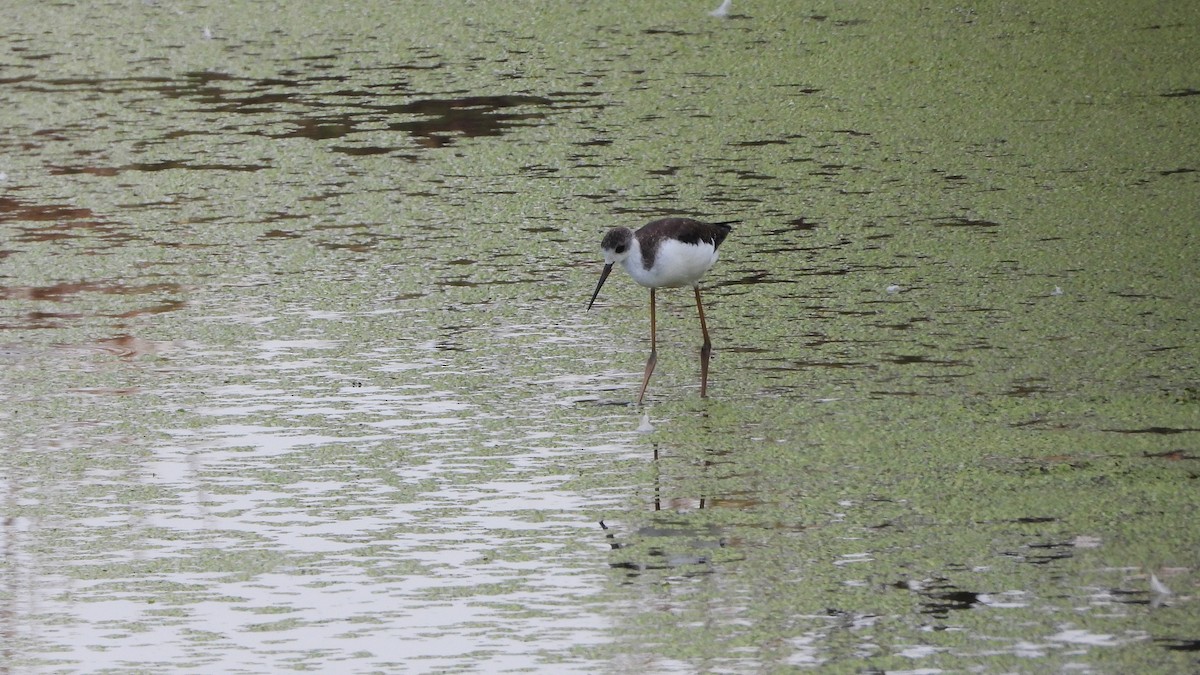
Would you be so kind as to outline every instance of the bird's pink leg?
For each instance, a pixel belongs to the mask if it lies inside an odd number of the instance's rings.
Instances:
[[[706,323],[699,287],[694,287],[696,303],[703,336],[703,343],[701,349],[701,389],[700,394],[701,398],[706,398],[706,392],[709,362],[711,354],[711,343]]]
[[[651,336],[651,352],[646,363],[641,391],[639,395],[638,404],[641,405],[647,386],[656,364],[656,328],[655,305],[655,289],[650,287],[650,314]]]

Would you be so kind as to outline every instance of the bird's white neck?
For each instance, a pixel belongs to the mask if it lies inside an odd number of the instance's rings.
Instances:
[[[636,278],[638,270],[644,270],[644,260],[640,243],[635,236],[631,241],[628,255],[622,261],[622,265],[628,273]]]

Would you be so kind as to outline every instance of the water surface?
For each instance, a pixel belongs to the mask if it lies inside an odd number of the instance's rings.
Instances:
[[[708,16],[713,4],[611,3],[290,3],[17,3],[0,33],[0,493],[4,507],[0,668],[7,672],[222,671],[862,672],[1183,672],[1195,669],[1200,401],[1196,205],[1200,203],[1195,64],[1200,12],[1189,7],[1105,2],[1093,9],[903,3],[736,3],[727,20]],[[660,361],[643,410],[633,406],[648,345],[646,291],[617,276],[588,313],[604,229],[669,214],[739,221],[704,289],[715,350],[708,400],[698,400],[698,332],[689,292],[659,294]]]

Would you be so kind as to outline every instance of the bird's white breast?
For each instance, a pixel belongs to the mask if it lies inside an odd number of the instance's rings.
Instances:
[[[714,265],[718,258],[717,252],[710,244],[688,244],[672,239],[660,241],[653,265],[649,270],[645,267],[640,247],[636,246],[628,257],[622,263],[628,273],[638,284],[648,287],[681,287],[695,285],[702,276]]]

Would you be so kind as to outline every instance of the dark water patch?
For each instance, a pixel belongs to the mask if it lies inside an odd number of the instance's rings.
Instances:
[[[781,278],[772,278],[769,272],[756,271],[734,279],[727,279],[707,286],[710,288],[716,288],[746,285],[765,284],[793,283],[789,281]]]
[[[763,139],[759,140],[741,141],[729,143],[733,147],[759,147],[771,145],[786,145],[790,144],[790,141],[785,139]]]
[[[720,171],[734,176],[739,180],[761,180],[765,181],[776,180],[775,176],[760,173],[752,170],[732,169]]]
[[[401,237],[379,231],[377,227],[371,224],[357,223],[339,223],[318,225],[306,232],[314,237],[313,244],[325,250],[363,252],[378,248],[387,244],[402,241]]]
[[[1117,603],[1128,605],[1149,605],[1153,602],[1147,595],[1146,591],[1115,588],[1109,588],[1104,591]]]
[[[1155,453],[1143,453],[1143,457],[1148,458],[1161,459],[1171,461],[1194,460],[1200,459],[1200,455],[1192,454],[1186,450],[1182,449],[1176,449]]]
[[[806,164],[815,163],[816,159],[811,156],[804,156],[800,157],[795,156],[791,157],[787,157],[781,160],[781,164]]]
[[[1049,385],[1044,383],[1048,382],[1047,378],[1037,377],[1029,377],[1017,381],[1011,384],[1009,389],[1003,395],[1014,397],[1027,397],[1044,394],[1052,393],[1053,389]]]
[[[247,164],[191,163],[187,160],[164,160],[156,162],[137,162],[115,167],[89,166],[75,166],[53,165],[49,167],[49,175],[66,175],[87,174],[101,176],[114,176],[128,171],[154,172],[171,170],[252,172],[272,168],[266,164]]]
[[[922,324],[930,323],[932,319],[928,317],[913,317],[903,321],[894,323],[876,323],[872,324],[874,327],[893,330],[906,331],[914,328]]]
[[[295,70],[283,71],[280,77],[247,78],[214,71],[195,71],[184,73],[179,78],[157,79],[144,88],[157,96],[190,102],[200,105],[193,112],[253,115],[276,112],[282,104],[310,105],[314,103],[304,97],[305,91],[332,81],[339,82],[347,80],[346,76],[300,76]],[[346,96],[351,94],[343,90],[339,95]],[[358,92],[360,96],[370,92]],[[331,92],[322,92],[323,97]]]
[[[183,287],[177,284],[167,283],[136,285],[104,281],[79,281],[40,286],[16,286],[0,287],[0,301],[28,302],[77,303],[86,302],[86,296],[90,294],[121,296],[136,296],[150,294],[172,294],[180,292]],[[63,328],[70,322],[91,318],[126,319],[162,314],[184,309],[187,305],[186,301],[175,299],[164,299],[149,305],[123,311],[101,311],[90,308],[85,311],[45,311],[39,310],[14,313],[11,320],[0,325],[1,330],[35,330]]]
[[[15,322],[6,322],[0,323],[0,330],[38,330],[63,328],[69,322],[84,318],[84,314],[67,312],[44,312],[36,311],[17,315]]]
[[[302,202],[322,202],[337,199],[348,196],[349,193],[338,189],[330,189],[304,196],[298,199]],[[406,196],[425,197],[433,196],[434,193],[430,192],[417,191],[415,192],[402,192],[398,193]],[[342,183],[333,183],[337,187],[341,187]]]
[[[1055,562],[1073,557],[1074,546],[1071,542],[1057,543],[1028,544],[1022,551],[1013,551],[1001,552],[1000,555],[1017,559],[1023,562],[1041,566],[1050,564]]]
[[[921,605],[921,612],[940,619],[948,618],[950,612],[968,610],[981,605],[980,593],[962,590],[950,589],[921,593],[927,598]]]
[[[869,137],[873,135],[872,133],[860,131],[852,129],[834,129],[829,132],[834,134],[847,135],[853,137]]]
[[[519,171],[521,175],[532,178],[548,178],[555,177],[560,173],[561,169],[557,167],[545,165],[537,165],[531,164],[520,167]]]
[[[88,166],[79,167],[71,166],[52,166],[48,167],[50,175],[75,175],[80,174],[97,176],[102,177],[109,177],[118,175],[122,170],[116,167]]]
[[[847,164],[833,163],[823,163],[818,165],[818,169],[809,173],[810,176],[835,177],[841,175],[843,169],[847,168]],[[870,191],[863,191],[856,194],[870,194]]]
[[[305,235],[283,229],[268,229],[268,231],[258,235],[258,239],[299,239]]]
[[[1154,641],[1161,645],[1166,649],[1172,651],[1200,652],[1200,640],[1194,639],[1172,638],[1159,638]]]
[[[1186,168],[1179,168],[1159,171],[1158,176],[1168,176],[1182,174],[1194,173],[1198,171],[1198,169],[1184,167]]]
[[[1126,290],[1122,291],[1110,291],[1111,295],[1121,298],[1132,299],[1143,299],[1166,300],[1171,300],[1172,298],[1165,296],[1143,293],[1130,290]]]
[[[667,35],[681,37],[689,36],[696,34],[679,29],[667,28],[661,28],[653,27],[642,30],[641,33],[648,35]]]
[[[181,310],[187,307],[188,303],[181,300],[168,300],[157,304],[123,312],[112,314],[105,314],[100,316],[106,316],[110,318],[118,318],[125,319],[166,313]]]
[[[792,93],[804,95],[810,95],[819,93],[823,91],[822,89],[808,85],[792,84],[773,84],[772,87],[785,89]]]
[[[152,314],[157,314],[179,310],[185,307],[187,303],[179,302],[173,302],[121,313],[107,313],[87,314],[79,312],[53,312],[37,311],[15,314],[12,321],[0,322],[0,330],[35,330],[62,329],[73,323],[90,318],[114,318],[123,319]]]
[[[441,99],[424,99],[404,104],[388,106],[371,106],[371,110],[391,116],[400,115],[418,115],[425,119],[391,123],[388,128],[395,131],[402,131],[418,138],[448,140],[442,135],[451,133],[465,137],[498,136],[510,128],[521,126],[535,126],[548,118],[540,109],[556,110],[582,103],[578,93],[562,106],[556,100],[545,96],[523,95],[475,96]],[[531,108],[533,112],[503,112],[515,108]]]
[[[986,314],[1000,316],[1006,316],[1011,315],[1011,311],[1000,307],[978,306],[965,306],[949,305],[941,309],[941,313],[950,314],[962,313],[967,314]]]
[[[243,133],[274,138],[303,138],[316,141],[339,139],[358,133],[368,124],[413,136],[420,147],[441,147],[453,143],[453,137],[497,136],[514,127],[540,125],[552,114],[584,107],[604,107],[588,101],[596,92],[557,92],[553,97],[524,94],[481,95],[449,98],[425,98],[398,104],[379,104],[381,94],[410,95],[414,93],[402,82],[372,83],[361,89],[352,88],[324,91],[327,84],[349,80],[349,75],[296,76],[284,77],[245,78],[218,72],[196,70],[175,78],[153,77],[33,79],[16,84],[31,92],[88,93],[122,97],[136,106],[145,101],[160,109],[163,99],[181,100],[195,105],[188,112],[211,115],[274,116],[291,128],[283,133],[259,126],[242,128],[225,123],[211,133]],[[175,160],[157,163],[133,164],[122,167],[57,167],[58,174],[87,173],[113,175],[121,170],[205,169],[224,170],[257,170],[263,166],[204,164]],[[387,145],[354,146],[340,145],[338,153],[362,156],[392,152]],[[163,139],[208,132],[171,129],[163,131]],[[88,129],[62,130],[61,141],[88,133]],[[421,119],[387,122],[398,116],[415,116]]]
[[[819,222],[810,220],[804,216],[800,216],[786,222],[790,230],[797,231],[805,231],[814,230],[821,226]]]
[[[911,365],[916,364],[949,367],[965,366],[970,365],[968,362],[950,359],[939,359],[925,355],[913,354],[886,354],[882,361],[899,365]]]
[[[1125,434],[1173,435],[1187,433],[1200,432],[1200,428],[1193,428],[1187,427],[1181,428],[1152,426],[1135,429],[1117,429],[1113,428],[1107,429],[1102,429],[1102,431]]]
[[[358,129],[355,122],[342,119],[333,119],[326,117],[321,118],[292,120],[290,123],[292,127],[291,131],[275,134],[270,134],[270,137],[279,139],[294,138],[302,138],[317,141],[340,139],[353,133]]]
[[[843,361],[803,359],[799,360],[788,360],[785,365],[763,367],[759,369],[764,372],[782,371],[787,372],[799,371],[811,368],[826,368],[836,370],[840,370],[856,368],[875,368],[872,364],[862,361],[853,361],[849,360]]]
[[[1007,351],[1009,347],[988,343],[985,338],[974,338],[973,340],[967,337],[967,341],[962,346],[951,346],[947,348],[951,351],[958,352],[985,351],[996,351],[1000,352]]]
[[[1200,95],[1200,89],[1192,88],[1181,88],[1160,94],[1161,97],[1170,98],[1177,98],[1195,96]]]
[[[358,66],[348,69],[352,72],[357,72],[374,74],[378,72],[393,73],[406,73],[412,71],[430,71],[445,68],[447,64],[436,54],[430,53],[421,53],[418,49],[413,55],[417,60],[413,62]],[[392,89],[406,85],[406,81],[394,81],[368,85],[368,88]]]
[[[91,209],[69,205],[55,204],[35,204],[9,197],[0,197],[0,223],[19,221],[40,222],[71,220],[94,220],[99,218]]]
[[[940,608],[925,606],[938,613],[954,609],[966,609],[979,602],[979,597],[984,594],[963,591],[953,584],[946,577],[938,577],[918,579],[904,579],[886,584],[887,587],[915,593],[926,598],[936,599],[938,605],[948,605]],[[964,566],[949,562],[946,567],[953,570],[966,570]]]
[[[401,148],[393,146],[366,146],[362,147],[344,146],[335,146],[330,149],[334,152],[351,156],[367,156],[388,154],[393,152]]]
[[[67,282],[45,286],[24,286],[0,287],[0,300],[11,300],[16,299],[25,300],[59,302],[73,299],[73,296],[84,293],[99,293],[109,295],[138,295],[150,293],[178,293],[182,288],[179,284],[169,283],[148,284],[139,286],[129,285],[119,282],[106,282],[102,281]]]
[[[1183,345],[1178,345],[1174,346],[1149,347],[1144,350],[1149,354],[1154,354],[1166,352],[1169,352],[1180,349],[1184,349],[1187,347]]]
[[[1000,223],[984,219],[971,218],[967,217],[955,217],[951,218],[937,219],[932,223],[936,227],[952,227],[975,228],[994,228],[1001,227]]]
[[[173,78],[163,77],[80,78],[46,78],[34,77],[24,81],[17,90],[36,93],[56,93],[123,94],[136,91],[165,93],[157,88],[161,85],[173,82]]]
[[[775,349],[763,347],[746,346],[728,346],[722,348],[722,352],[752,354],[756,354],[773,353]]]
[[[116,204],[117,208],[133,210],[164,209],[177,209],[183,203],[191,201],[201,201],[201,198],[195,198],[172,196],[173,197],[153,201],[133,202]]]
[[[10,77],[0,77],[0,85],[16,84],[17,83],[24,82],[36,79],[36,75],[22,75],[24,76]]]
[[[116,356],[122,359],[134,359],[139,357],[155,355],[161,353],[166,347],[165,343],[125,334],[121,334],[112,337],[99,339],[89,343],[77,344],[58,344],[56,348],[69,351],[98,351]]]
[[[595,193],[580,193],[575,196],[587,200],[597,204],[612,205],[615,213],[639,213],[639,211],[634,211],[617,206],[624,201],[624,197],[615,190],[609,189],[604,191]]]

